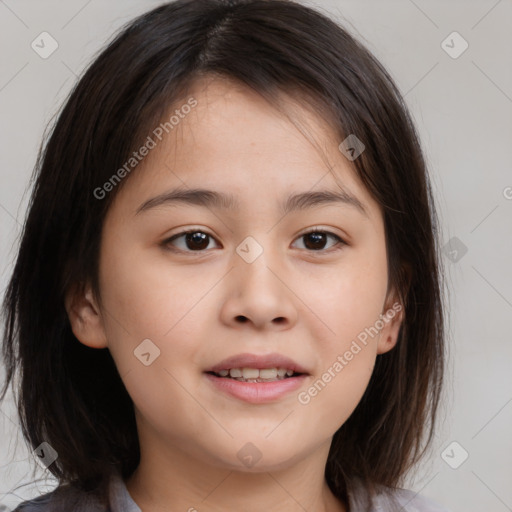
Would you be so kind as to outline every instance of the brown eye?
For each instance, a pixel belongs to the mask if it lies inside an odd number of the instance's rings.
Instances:
[[[175,235],[163,242],[165,246],[171,245],[176,246],[175,241],[183,238],[183,241],[178,249],[185,252],[202,252],[209,247],[209,239],[214,238],[210,235],[200,230],[189,230]]]
[[[334,247],[337,245],[346,245],[343,239],[336,235],[332,233],[325,231],[315,230],[303,234],[297,239],[299,240],[304,239],[304,247],[309,251],[327,251],[330,249],[325,249],[325,245],[326,245],[329,238],[334,239],[337,243],[330,247]]]
[[[164,241],[161,245],[177,252],[205,252],[208,248],[210,240],[215,240],[212,236],[207,233],[197,229],[193,229],[179,233]],[[304,249],[310,252],[317,252],[321,253],[330,252],[332,247],[347,245],[340,237],[331,232],[315,229],[300,236],[297,240],[304,240]],[[326,249],[329,238],[336,242]]]
[[[328,236],[324,233],[316,232],[312,232],[314,233],[309,233],[303,236],[305,242],[305,246],[307,249],[318,250],[324,249],[327,242]]]

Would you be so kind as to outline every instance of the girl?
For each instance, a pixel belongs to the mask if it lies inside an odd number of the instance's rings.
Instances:
[[[399,91],[378,61],[342,28],[314,9],[286,0],[177,0],[152,10],[129,24],[92,63],[69,97],[38,160],[38,173],[16,263],[4,300],[5,328],[3,351],[7,372],[2,398],[17,372],[21,379],[17,403],[24,435],[39,459],[60,482],[56,490],[17,507],[18,511],[225,511],[444,511],[428,499],[399,488],[408,470],[421,458],[433,438],[443,376],[444,338],[436,212],[418,137]]]

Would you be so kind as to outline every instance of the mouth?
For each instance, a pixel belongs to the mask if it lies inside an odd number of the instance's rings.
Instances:
[[[232,379],[241,382],[259,383],[279,381],[307,374],[299,372],[297,372],[291,369],[283,368],[261,368],[263,369],[243,367],[245,368],[236,368],[224,369],[217,372],[211,371],[204,372],[206,373],[221,378]]]
[[[275,353],[261,355],[248,353],[244,353],[226,358],[215,365],[207,369],[206,373],[222,378],[248,382],[272,382],[309,374],[306,368],[305,368],[290,358],[281,354]]]
[[[290,375],[278,376],[272,379],[257,378],[231,377],[231,375],[221,376],[217,374],[221,372],[207,371],[204,375],[215,391],[241,401],[253,404],[262,404],[276,402],[297,391],[300,387],[304,385],[308,376],[305,374],[293,373]],[[248,369],[254,371],[257,369]],[[242,371],[247,370],[245,367]],[[235,375],[238,374],[235,370]]]
[[[243,401],[255,404],[260,404],[278,401],[304,385],[310,373],[303,367],[288,357],[277,353],[262,355],[245,353],[227,358],[203,372],[210,383],[216,390]]]

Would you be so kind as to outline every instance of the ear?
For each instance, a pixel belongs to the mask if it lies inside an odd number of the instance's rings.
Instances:
[[[65,306],[73,333],[81,343],[92,348],[106,348],[108,345],[102,318],[97,302],[94,298],[91,287],[88,285],[84,287],[80,286],[73,287],[66,295],[65,302]]]
[[[384,325],[380,332],[378,341],[377,354],[382,354],[387,352],[394,348],[397,342],[400,328],[405,317],[405,311],[404,306],[398,298],[398,294],[394,293],[387,297],[383,310],[381,314],[381,319]]]
[[[402,274],[404,293],[404,299],[400,299],[395,287],[387,295],[381,316],[384,324],[379,336],[377,354],[383,354],[394,348],[398,340],[399,331],[402,324],[405,319],[405,306],[402,301],[406,299],[409,294],[413,274],[411,266],[409,262],[402,262],[401,270]]]

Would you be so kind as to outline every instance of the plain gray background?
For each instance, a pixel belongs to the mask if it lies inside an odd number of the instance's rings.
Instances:
[[[512,170],[512,68],[512,0],[450,1],[402,0],[391,1],[318,0],[309,2],[340,22],[378,57],[400,86],[419,130],[429,167],[442,226],[443,259],[448,273],[448,335],[450,351],[443,413],[445,420],[440,426],[431,455],[410,478],[408,487],[444,504],[454,512],[512,510],[512,367],[512,347],[510,329],[512,314]],[[162,3],[148,0],[70,0],[66,2],[0,0],[0,106],[1,110],[0,195],[0,280],[2,295],[11,271],[28,199],[29,182],[43,131],[84,68],[114,32],[131,18]],[[39,468],[21,436],[11,394],[0,410],[0,502],[9,508],[56,486],[48,471]],[[45,30],[58,42],[58,48],[47,60],[40,57],[30,45]],[[31,485],[33,466],[42,480]],[[466,41],[469,48],[456,57]]]

